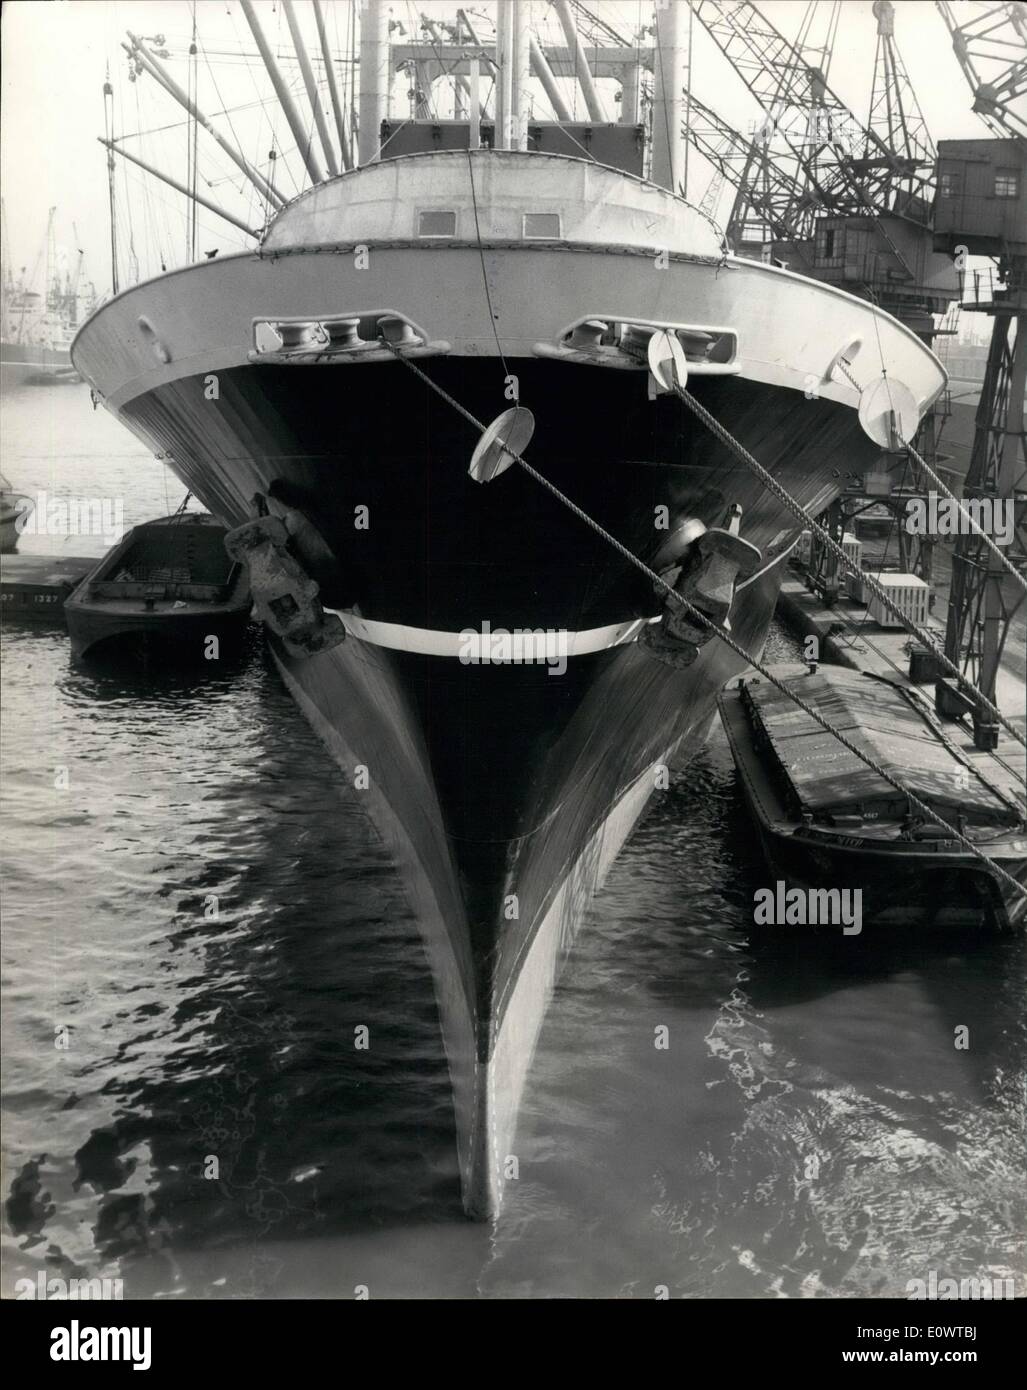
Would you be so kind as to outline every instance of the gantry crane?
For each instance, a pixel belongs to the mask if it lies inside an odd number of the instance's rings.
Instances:
[[[980,115],[996,137],[1027,139],[1027,3],[985,3],[969,4],[964,0],[957,6],[942,0],[935,0],[952,38],[953,49],[973,94],[973,110]]]
[[[869,121],[864,125],[830,87],[826,75],[837,20],[832,6],[827,43],[810,53],[807,43],[813,5],[808,6],[799,43],[785,38],[750,0],[695,0],[694,13],[763,110],[766,158],[751,165],[757,177],[745,174],[744,157],[737,151],[719,161],[730,179],[733,167],[739,190],[729,226],[736,230],[765,221],[775,243],[774,254],[798,262],[807,273],[873,299],[927,337],[933,329],[933,313],[943,313],[958,287],[949,262],[934,256],[929,223],[934,190],[934,156],[895,45],[892,6],[875,4],[879,44]],[[701,147],[708,159],[717,155],[716,145],[706,140]]]
[[[1024,398],[1027,387],[1027,5],[1020,3],[971,3],[937,3],[973,96],[973,107],[994,134],[993,139],[941,142],[934,242],[966,267],[962,307],[992,316],[992,336],[975,424],[975,435],[963,495],[967,502],[987,503],[994,518],[997,505],[1011,512],[1012,538],[1003,553],[1020,574],[1027,574],[1027,446],[1024,429]],[[959,535],[953,561],[945,651],[983,695],[995,704],[1000,664],[1012,621],[1023,608],[1025,593],[976,532]],[[976,746],[996,747],[999,728],[979,703],[968,699],[949,682],[940,680],[936,689],[939,711],[950,714],[972,713]],[[985,276],[965,265],[969,255],[989,256],[995,262],[995,272]]]
[[[935,177],[936,150],[895,39],[895,11],[891,0],[874,0],[872,11],[877,23],[877,43],[869,111],[862,151],[854,166],[860,173],[874,172],[880,180],[881,200],[894,211],[905,211],[924,222],[929,220]],[[886,158],[881,159],[880,148],[882,141],[888,152]]]

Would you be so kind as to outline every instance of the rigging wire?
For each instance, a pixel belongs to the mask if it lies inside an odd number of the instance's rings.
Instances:
[[[126,197],[125,206],[128,228],[129,278],[133,284],[139,281],[139,263],[134,244],[134,225],[132,215],[132,200]],[[123,129],[125,124],[124,111],[124,100],[123,95],[119,90],[118,98],[120,109],[121,125]]]
[[[691,146],[691,121],[693,30],[694,16],[694,7],[689,4],[688,15],[688,49],[687,64],[684,142],[683,177],[682,196],[688,199],[689,181],[689,158]]]
[[[280,62],[282,57],[282,39],[281,32],[283,9],[277,6],[277,26],[275,34],[275,47],[274,54],[276,62]],[[312,112],[305,142],[305,148],[299,148],[306,169],[314,138],[314,123]],[[298,191],[303,191],[306,186],[306,173],[301,173]],[[289,90],[297,87],[299,79],[295,76]]]
[[[179,130],[190,124],[191,117],[187,115],[184,119],[137,131],[127,132],[118,138],[121,142],[163,132]],[[259,101],[236,104],[224,110],[216,110],[210,113],[212,119],[251,110],[265,105],[267,101],[263,98]]]
[[[107,153],[108,179],[112,294],[118,294],[117,236],[116,219],[116,168],[113,147],[113,89],[110,82],[110,67],[108,61],[103,89],[104,103],[104,122]]]
[[[248,65],[248,71],[257,99],[256,105],[263,110],[271,135],[271,142],[267,160],[256,162],[254,166],[262,170],[267,166],[267,176],[273,184],[282,152],[279,145],[277,121],[281,114],[280,104],[261,91],[257,79],[255,65]],[[298,194],[300,190],[290,164],[288,160],[282,159],[285,171],[292,183],[294,194]],[[230,8],[229,13],[235,40],[242,46],[234,13]],[[251,104],[236,110],[252,109]],[[259,69],[264,70],[262,61]],[[260,130],[258,125],[258,142]]]
[[[198,230],[203,232],[205,236],[218,239],[229,244],[235,249],[248,250],[252,243],[241,239],[238,233],[230,229],[228,225],[220,222],[214,224],[206,223],[198,213]],[[162,207],[168,217],[175,216],[182,220],[182,232],[187,231],[189,214],[183,206],[183,201],[170,195],[166,196],[151,188],[151,195]],[[141,186],[148,180],[149,176],[142,172],[138,173],[125,169],[123,173],[127,190],[128,185]]]
[[[192,181],[191,185],[192,193],[192,204],[190,224],[190,259],[195,261],[197,254],[197,217],[198,205],[196,201],[198,170],[198,132],[199,122],[195,115],[191,113],[192,125]],[[190,65],[193,90],[192,97],[194,105],[198,105],[198,79],[197,8],[196,0],[192,0],[192,38],[190,48],[190,54],[192,61]]]
[[[505,379],[509,375],[498,332],[497,317],[493,309],[480,228],[477,197],[474,177],[472,152],[468,148],[467,155],[476,237],[479,254],[483,284],[494,336]]]
[[[547,478],[504,442],[504,447],[515,463],[584,523],[604,539],[626,560],[645,575],[657,589],[725,644],[856,757],[907,799],[909,804],[943,829],[986,865],[989,872],[1005,882],[1019,897],[1027,899],[1027,889],[949,822],[837,729],[811,705],[791,689],[739,643],[721,626],[696,607]],[[450,405],[481,434],[486,427],[383,335],[380,341],[392,354]],[[700,416],[718,435],[733,438],[684,388],[676,387],[674,392],[694,408],[699,405]],[[732,451],[743,456],[746,451],[734,440]]]
[[[213,84],[216,96],[223,108],[228,107],[221,94],[214,69],[204,46],[204,59]],[[240,151],[246,147],[240,140],[230,113],[226,112],[230,134],[236,149]]]
[[[700,420],[721,443],[744,464],[802,525],[810,530],[847,571],[853,570],[853,562],[829,534],[776,479],[690,391],[675,383],[672,391]],[[934,643],[929,633],[909,618],[899,607],[883,587],[869,574],[859,571],[864,584],[935,657],[944,668],[950,672],[1007,731],[1026,750],[1027,740],[1017,727],[962,674],[957,667]],[[564,498],[567,504],[603,535],[638,568],[645,564],[572,503]],[[479,422],[425,373],[417,369],[419,374],[467,419],[483,431],[485,427]],[[511,454],[517,462],[535,474],[520,456]],[[559,492],[548,480],[541,480],[553,492]],[[414,364],[398,353],[393,353],[413,368]],[[670,587],[660,580],[661,591]]]
[[[664,64],[664,57],[660,37],[658,22],[654,27],[654,64],[658,63],[661,80],[661,89],[665,95],[668,91]],[[662,103],[668,153],[674,149],[671,137],[669,102],[665,99]],[[674,194],[683,193],[683,190],[671,189]]]

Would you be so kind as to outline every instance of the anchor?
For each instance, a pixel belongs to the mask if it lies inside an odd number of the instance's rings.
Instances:
[[[679,514],[672,529],[668,532],[649,564],[665,583],[673,587],[680,573],[682,564],[695,542],[706,532],[707,528],[701,520],[691,515],[683,516]],[[664,594],[665,590],[654,585],[657,593]]]
[[[730,614],[738,581],[751,578],[763,560],[760,549],[739,536],[742,507],[734,503],[728,510],[724,526],[704,530],[690,545],[673,586],[674,591],[710,620],[710,627],[698,622],[688,610],[668,596],[663,615],[658,622],[649,624],[640,632],[639,641],[657,660],[677,668],[689,667],[697,658],[700,650],[714,635],[716,626],[730,632]]]
[[[247,567],[256,610],[259,617],[281,640],[291,656],[302,659],[338,645],[345,639],[345,628],[337,615],[325,612],[318,598],[319,586],[288,550],[289,532],[280,517],[263,514],[228,532],[223,543],[230,557]]]

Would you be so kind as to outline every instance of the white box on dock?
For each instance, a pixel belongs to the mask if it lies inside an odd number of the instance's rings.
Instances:
[[[892,491],[892,478],[889,472],[873,470],[864,475],[863,482],[863,489],[866,495],[873,496],[889,496]]]
[[[856,603],[865,603],[865,598],[863,580],[863,571],[858,574],[850,574],[846,576],[847,591],[850,600]]]
[[[894,604],[908,620],[920,625],[926,624],[928,616],[930,587],[923,579],[911,574],[886,572],[872,575]],[[871,591],[868,595],[868,611],[871,618],[881,626],[896,628],[903,626],[899,618],[883,605],[879,597]]]
[[[861,564],[862,558],[862,543],[855,535],[845,532],[842,538],[841,545],[844,552],[851,563],[858,568]]]

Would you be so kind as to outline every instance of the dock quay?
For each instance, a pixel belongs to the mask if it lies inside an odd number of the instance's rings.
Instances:
[[[34,622],[65,625],[64,601],[81,581],[99,562],[98,557],[6,554],[0,560],[0,621]]]

